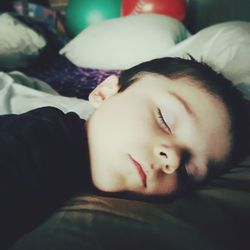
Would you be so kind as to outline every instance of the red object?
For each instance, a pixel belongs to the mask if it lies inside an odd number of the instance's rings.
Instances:
[[[122,8],[121,12],[122,16],[125,16],[133,14],[152,13],[166,15],[177,19],[178,20],[183,21],[185,17],[186,13],[186,1],[184,0],[123,0],[122,3]]]

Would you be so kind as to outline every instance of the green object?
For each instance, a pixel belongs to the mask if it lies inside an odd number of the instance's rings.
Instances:
[[[120,16],[121,6],[121,0],[69,0],[66,12],[66,25],[67,31],[72,37],[77,35],[79,33],[84,29],[90,25],[108,19],[115,18]]]

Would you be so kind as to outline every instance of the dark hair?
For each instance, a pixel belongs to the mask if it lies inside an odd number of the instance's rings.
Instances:
[[[249,153],[250,144],[249,143],[250,130],[249,115],[249,101],[245,100],[241,92],[235,88],[231,81],[225,78],[222,74],[217,72],[204,62],[198,62],[190,56],[190,59],[168,57],[157,59],[142,63],[129,69],[122,71],[119,79],[120,85],[120,91],[124,90],[133,83],[140,77],[140,73],[147,72],[159,74],[171,79],[190,78],[197,84],[211,94],[218,97],[224,104],[228,112],[231,123],[231,130],[232,142],[231,151],[227,160],[226,159],[227,167],[230,167],[244,159]]]

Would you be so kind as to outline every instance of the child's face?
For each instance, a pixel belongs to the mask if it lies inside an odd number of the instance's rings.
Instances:
[[[90,101],[97,109],[87,122],[92,178],[94,183],[100,190],[109,192],[128,191],[149,195],[172,194],[179,187],[177,171],[180,167],[183,156],[188,151],[188,160],[184,166],[188,174],[193,181],[201,181],[207,174],[209,162],[219,162],[224,160],[230,149],[229,118],[224,106],[219,99],[212,96],[202,89],[192,84],[190,79],[171,80],[157,75],[144,74],[140,79],[121,93],[117,93],[119,88],[115,77],[111,77],[93,91],[90,95]]]

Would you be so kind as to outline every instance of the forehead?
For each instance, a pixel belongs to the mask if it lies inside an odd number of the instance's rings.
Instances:
[[[230,119],[226,107],[218,97],[213,95],[204,88],[202,84],[189,78],[184,78],[172,80],[158,74],[145,73],[138,75],[137,86],[137,91],[144,93],[152,98],[156,101],[168,99],[168,93],[171,93],[181,98],[193,114],[194,120],[193,126],[196,131],[196,135],[185,135],[191,144],[194,143],[191,147],[201,151],[203,155],[206,154],[206,157],[214,161],[220,161],[226,158],[230,150],[231,145],[230,124]],[[166,100],[166,104],[169,104]]]

